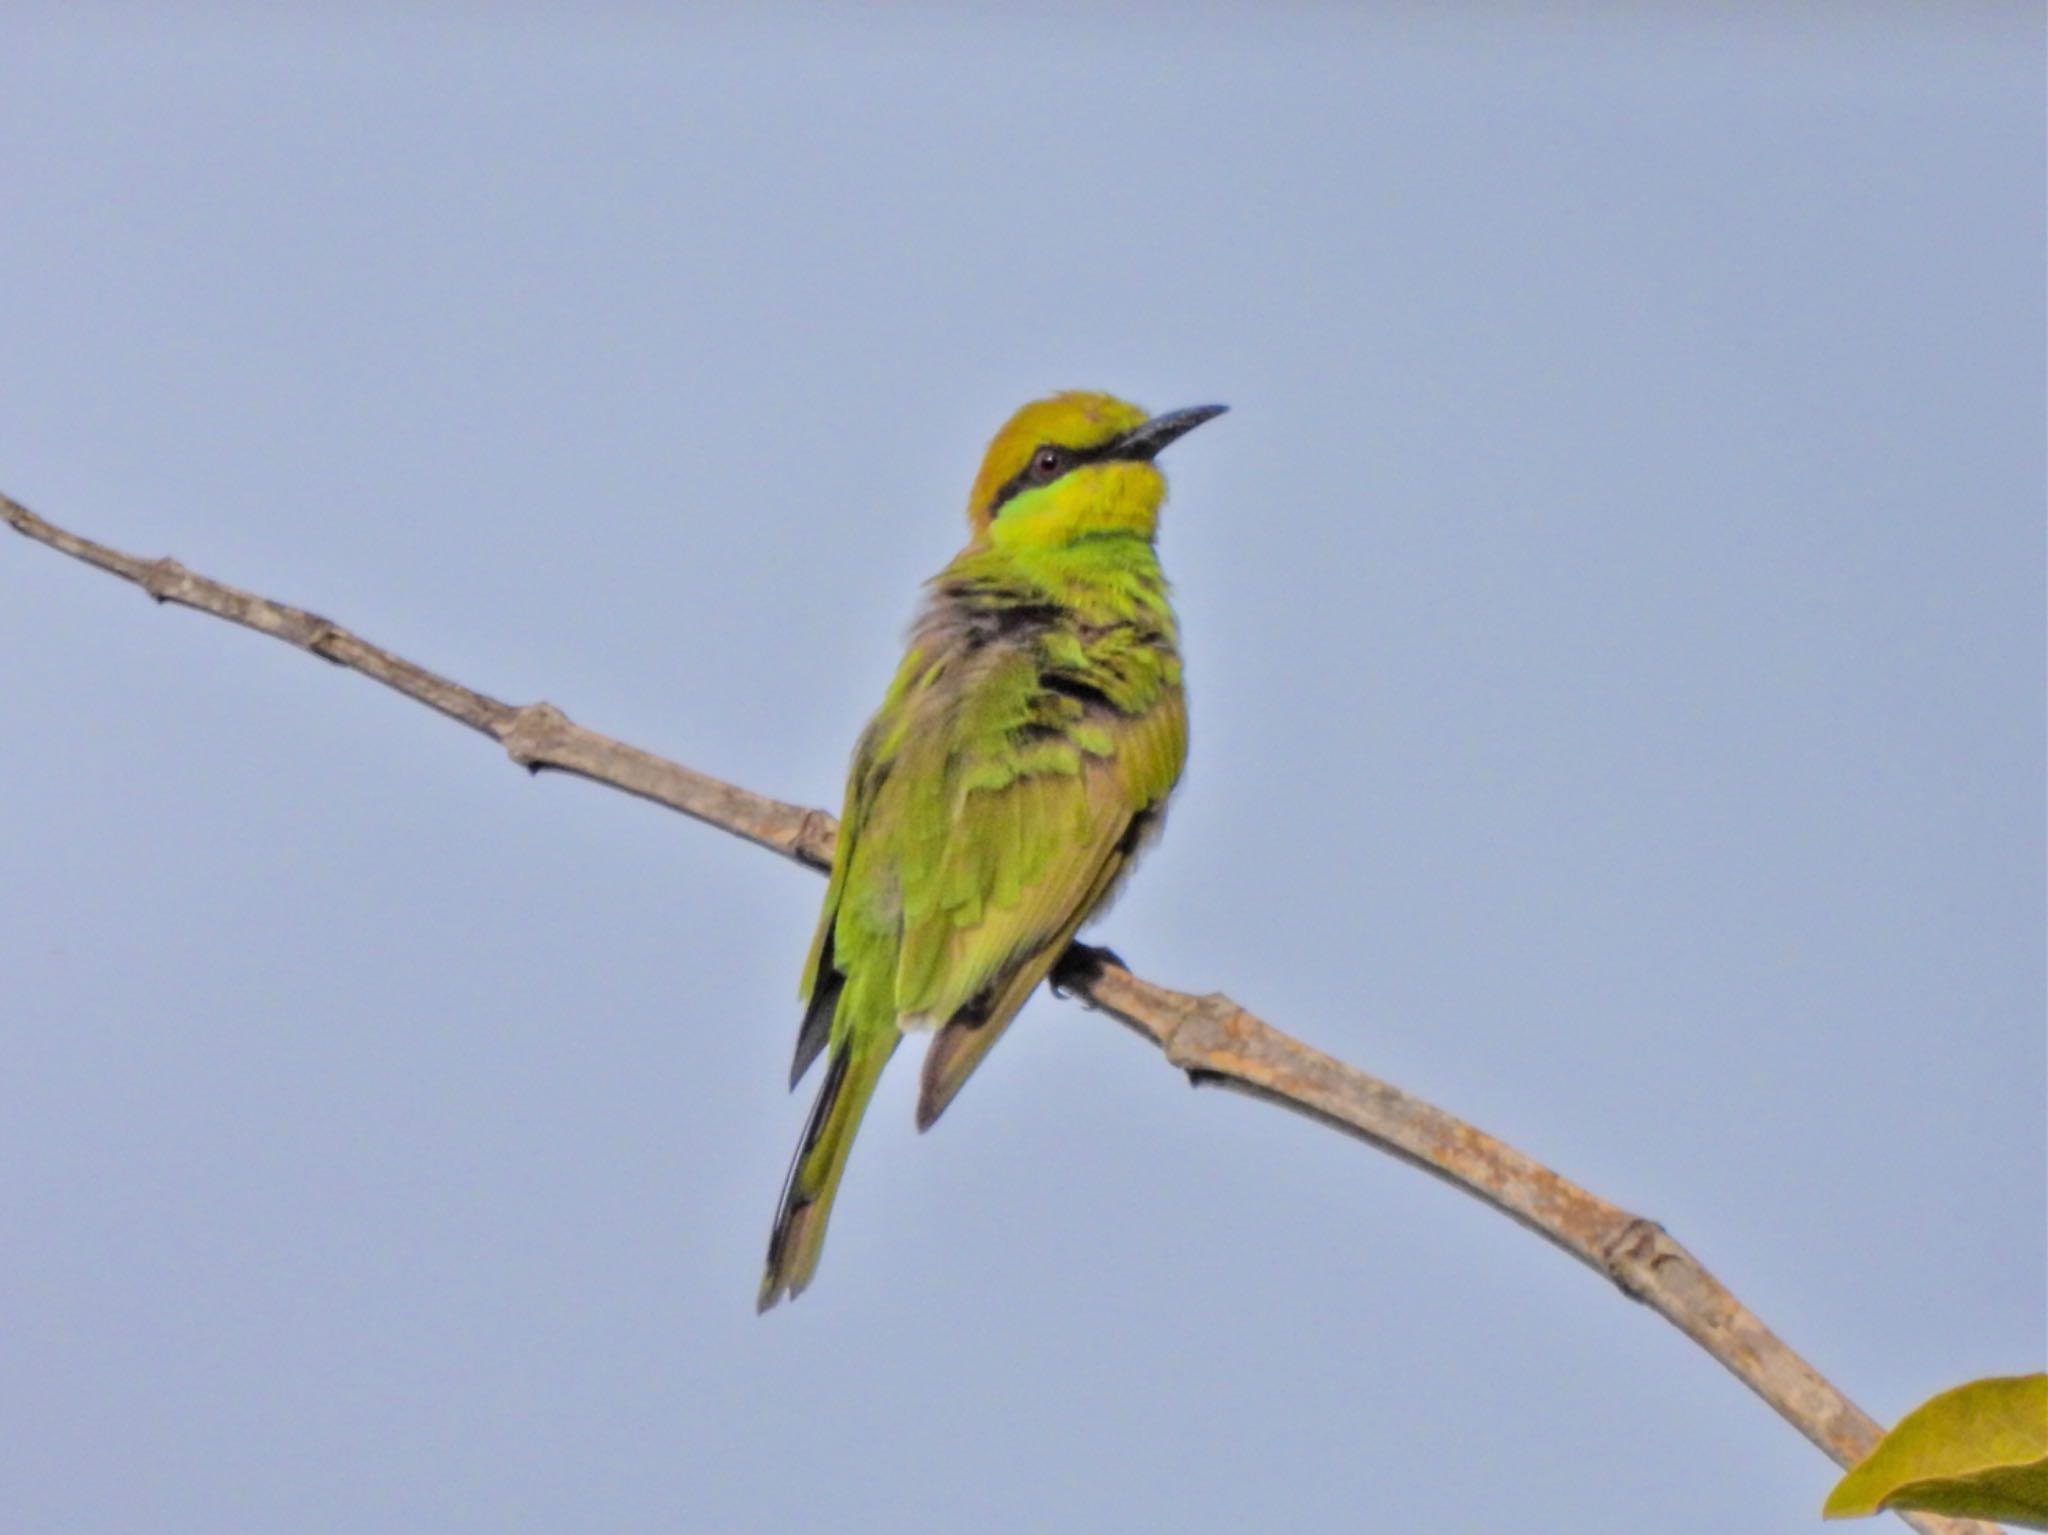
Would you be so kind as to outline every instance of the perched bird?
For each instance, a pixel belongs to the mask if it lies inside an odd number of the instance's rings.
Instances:
[[[1225,409],[1206,405],[1153,417],[1107,394],[1068,392],[1023,406],[992,440],[969,499],[969,543],[932,582],[899,671],[853,754],[829,884],[799,994],[807,1006],[797,1037],[791,1087],[824,1052],[825,1076],[788,1175],[770,1240],[758,1307],[801,1293],[813,1277],[849,1149],[880,1074],[906,1030],[935,1031],[924,1057],[917,1121],[922,1130],[937,1119],[1087,918],[1111,893],[1158,822],[1185,759],[1186,722],[1176,624],[1153,544],[1166,485],[1153,460],[1164,447]]]

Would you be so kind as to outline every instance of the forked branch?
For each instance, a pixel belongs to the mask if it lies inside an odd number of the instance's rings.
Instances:
[[[1603,1275],[1684,1332],[1842,1466],[1860,1460],[1879,1438],[1879,1427],[1783,1342],[1657,1224],[1601,1199],[1475,1127],[1283,1033],[1220,994],[1188,995],[1137,978],[1103,951],[1076,944],[1055,972],[1058,987],[1146,1037],[1194,1081],[1230,1087],[1317,1119],[1433,1173],[1504,1212]],[[752,793],[577,725],[549,704],[509,705],[428,671],[317,615],[198,576],[171,559],[143,560],[59,529],[0,494],[0,515],[21,534],[138,585],[153,597],[239,623],[363,674],[492,738],[527,768],[567,771],[667,806],[818,870],[828,866],[837,827],[831,815]],[[1928,1535],[1992,1535],[1995,1526],[1912,1513],[1901,1517]]]

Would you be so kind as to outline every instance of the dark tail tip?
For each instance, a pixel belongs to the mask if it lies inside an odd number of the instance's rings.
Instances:
[[[791,1273],[791,1259],[799,1244],[804,1216],[810,1207],[808,1201],[801,1200],[792,1192],[780,1212],[770,1240],[763,1276],[757,1298],[757,1314],[766,1312],[785,1296],[793,1299],[803,1288],[803,1282]]]

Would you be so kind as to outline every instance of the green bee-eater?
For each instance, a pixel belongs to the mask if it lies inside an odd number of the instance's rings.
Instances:
[[[790,1083],[827,1052],[826,1075],[786,1181],[758,1298],[762,1310],[811,1282],[851,1143],[879,1076],[906,1030],[936,1031],[924,1057],[918,1127],[936,1120],[1089,915],[1108,897],[1157,823],[1185,760],[1186,724],[1176,624],[1153,544],[1166,485],[1153,460],[1163,447],[1224,409],[1208,405],[1154,417],[1107,394],[1065,393],[1022,407],[992,440],[969,499],[969,543],[933,581],[896,678],[853,753],[830,879],[799,994],[805,1003]]]

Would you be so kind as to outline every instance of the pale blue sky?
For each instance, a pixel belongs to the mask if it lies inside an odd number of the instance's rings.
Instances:
[[[1280,1025],[1471,1119],[1671,1230],[1856,1401],[1887,1419],[1955,1380],[2040,1366],[2048,1341],[2043,905],[2043,15],[2036,5],[1619,13],[1394,9],[629,11],[14,7],[0,14],[0,486],[62,524],[316,609],[501,698],[551,700],[584,722],[786,799],[829,804],[990,432],[1021,399],[1063,385],[1235,409],[1174,450],[1165,553],[1188,635],[1194,758],[1165,839],[1099,935],[1161,982],[1228,992]],[[364,682],[8,539],[0,548],[0,1507],[31,1532],[1347,1530],[1812,1531],[1829,1464],[1679,1335],[1531,1235],[1406,1167],[1267,1107],[1189,1089],[1135,1038],[1062,1004],[1038,1002],[934,1133],[916,1136],[907,1056],[870,1115],[815,1289],[764,1319],[751,1307],[764,1236],[807,1099],[782,1090],[817,879],[645,803],[512,769],[484,742]]]

